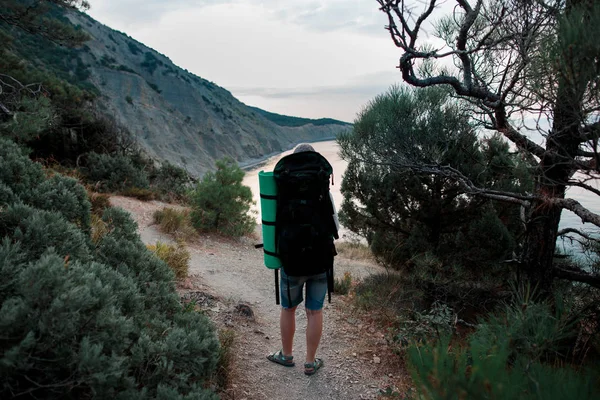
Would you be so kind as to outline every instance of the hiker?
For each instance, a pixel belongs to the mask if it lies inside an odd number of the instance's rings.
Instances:
[[[282,346],[281,350],[267,356],[270,361],[289,367],[294,366],[293,355],[293,342],[296,324],[295,317],[296,308],[303,300],[303,290],[306,286],[305,308],[308,320],[306,334],[306,355],[304,369],[305,375],[312,375],[323,366],[323,360],[315,356],[321,339],[323,326],[323,305],[327,291],[331,292],[333,288],[333,257],[336,253],[333,240],[338,238],[337,232],[339,227],[335,206],[329,188],[329,178],[332,170],[330,164],[309,144],[302,143],[296,147],[293,154],[308,152],[314,153],[303,155],[321,162],[327,167],[326,177],[318,177],[321,181],[325,179],[324,188],[316,189],[327,193],[318,197],[328,203],[316,207],[321,210],[329,210],[315,215],[314,207],[309,209],[312,215],[306,215],[306,211],[295,211],[302,216],[302,227],[308,225],[312,235],[320,229],[328,234],[329,238],[325,240],[323,246],[315,245],[310,249],[316,248],[325,250],[316,250],[306,257],[286,253],[286,249],[303,240],[297,231],[291,231],[291,245],[283,243],[285,239],[285,233],[280,233],[278,237],[279,243],[278,248],[283,267],[281,272],[280,283],[281,300],[280,323]],[[286,223],[280,220],[285,218],[285,212],[278,209],[278,227]],[[302,160],[304,156],[292,156],[292,160]],[[274,168],[277,175],[279,165],[284,159]],[[292,186],[298,186],[298,181],[293,181]],[[303,168],[294,163],[297,169]],[[303,270],[309,273],[302,274]],[[320,174],[324,171],[321,167]]]

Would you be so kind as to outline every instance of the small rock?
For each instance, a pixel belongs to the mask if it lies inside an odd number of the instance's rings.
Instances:
[[[354,357],[357,357],[357,353],[352,353],[353,358]]]
[[[235,308],[237,312],[251,319],[255,318],[254,317],[254,312],[251,307],[247,304],[243,303],[239,303]]]

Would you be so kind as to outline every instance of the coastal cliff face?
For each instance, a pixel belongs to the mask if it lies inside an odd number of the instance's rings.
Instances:
[[[97,102],[101,112],[110,116],[121,126],[130,131],[138,144],[152,158],[168,161],[186,169],[194,176],[200,176],[205,172],[214,168],[215,160],[227,156],[231,157],[243,166],[275,153],[287,150],[298,142],[331,139],[352,125],[338,121],[309,120],[289,126],[269,120],[268,116],[240,102],[228,91],[173,64],[170,59],[138,42],[124,34],[109,28],[82,13],[70,13],[69,19],[88,33],[91,38],[81,49],[78,62],[82,62],[89,73],[89,81],[101,92]]]

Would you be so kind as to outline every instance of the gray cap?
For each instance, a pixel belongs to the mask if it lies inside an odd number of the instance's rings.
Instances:
[[[297,145],[293,152],[294,153],[304,152],[309,151],[315,151],[313,147],[310,144],[306,143],[302,143]]]

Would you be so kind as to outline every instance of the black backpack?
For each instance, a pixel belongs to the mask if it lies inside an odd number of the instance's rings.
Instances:
[[[333,171],[329,162],[317,152],[309,151],[290,154],[283,158],[276,164],[273,174],[277,187],[276,238],[276,250],[285,272],[289,276],[308,276],[327,272],[329,293],[333,288],[333,259],[336,254],[333,241],[339,237],[333,216],[334,212],[329,192],[330,177]]]

